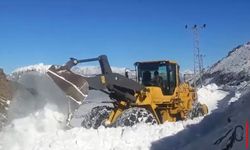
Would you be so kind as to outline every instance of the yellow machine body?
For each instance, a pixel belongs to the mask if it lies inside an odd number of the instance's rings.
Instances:
[[[104,120],[106,126],[119,124],[128,113],[131,113],[128,111],[134,110],[141,114],[137,116],[142,116],[140,111],[144,111],[147,116],[159,124],[163,123],[166,121],[176,121],[194,117],[206,114],[208,110],[206,105],[202,105],[198,103],[196,90],[187,83],[180,81],[179,66],[176,62],[172,61],[162,60],[157,61],[135,62],[135,68],[136,72],[135,79],[129,79],[127,75],[123,76],[117,73],[113,73],[110,66],[106,55],[101,55],[100,57],[80,60],[72,58],[63,66],[58,67],[53,65],[49,69],[47,73],[51,78],[65,93],[72,101],[80,105],[87,96],[88,94],[88,90],[94,89],[95,90],[100,90],[109,95],[112,100],[113,107],[109,113],[103,114],[99,110],[103,108],[97,107],[92,109],[94,114],[102,117],[102,119],[98,119],[95,123],[87,127],[92,127],[97,128]],[[99,61],[102,73],[96,76],[90,77],[85,77],[74,73],[69,69],[80,63],[89,62],[91,61]],[[93,118],[88,119],[88,115],[86,115],[85,123],[93,122]],[[137,120],[132,122],[130,126],[141,121]],[[134,116],[133,116],[127,120],[131,121]]]
[[[132,103],[128,104],[127,102],[121,100],[118,105],[111,113],[107,121],[106,120],[107,124],[111,124],[115,123],[118,117],[122,114],[124,110],[128,109],[130,107],[141,107],[145,108],[151,112],[152,113],[159,124],[163,123],[166,121],[172,122],[180,120],[184,120],[188,117],[188,113],[193,109],[193,105],[197,100],[197,95],[196,90],[187,83],[180,83],[179,72],[179,67],[177,63],[168,61],[163,61],[169,64],[175,66],[175,72],[176,74],[175,79],[176,85],[172,94],[167,94],[169,95],[164,94],[162,88],[158,86],[146,86],[146,89],[135,95],[136,99],[135,103],[131,104]],[[208,110],[206,105],[202,105],[203,109],[203,115],[208,113]],[[141,62],[144,63],[151,64],[157,62],[155,61],[151,61],[153,62]],[[156,61],[158,62],[162,62],[162,61]]]

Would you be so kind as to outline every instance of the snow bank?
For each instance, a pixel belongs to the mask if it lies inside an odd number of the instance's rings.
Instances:
[[[139,124],[134,127],[129,127],[107,128],[101,127],[97,130],[91,129],[87,129],[76,127],[69,130],[65,130],[62,123],[64,119],[62,114],[58,112],[56,106],[48,103],[45,107],[30,114],[28,116],[13,120],[0,134],[1,141],[0,142],[0,149],[15,150],[45,150],[49,149],[56,150],[63,150],[102,149],[106,150],[113,149],[150,149],[151,143],[162,138],[174,135],[190,126],[190,125],[199,123],[204,118],[202,117],[191,120],[175,122],[167,122],[161,125],[156,125],[150,126],[146,124]],[[222,91],[215,85],[209,85],[199,90],[199,98],[202,102],[207,104],[210,110],[216,109],[216,103],[228,93]],[[203,93],[205,96],[201,97]]]
[[[188,125],[197,123],[203,118],[197,118],[194,120],[183,121],[174,123],[166,123],[162,125],[157,125],[151,126],[144,124],[140,124],[134,127],[129,127],[107,128],[101,127],[97,130],[91,129],[78,128],[74,128],[69,130],[64,130],[62,123],[64,118],[63,115],[58,112],[56,106],[47,104],[43,109],[29,115],[29,116],[19,119],[14,120],[11,124],[6,127],[0,134],[1,139],[0,144],[0,149],[15,150],[45,150],[49,149],[58,150],[64,150],[101,149],[107,150],[112,149],[149,149],[151,145],[150,143],[163,137],[169,136],[175,134],[180,131],[184,129]]]
[[[28,116],[20,119],[16,119],[12,121],[13,122],[3,129],[3,130],[0,134],[1,139],[0,142],[0,149],[7,150],[26,150],[33,149],[39,140],[45,135],[49,133],[54,133],[61,129],[64,125],[61,123],[65,121],[65,116],[57,111],[57,107],[55,105],[47,104],[43,109],[31,114]]]
[[[0,150],[63,150],[102,149],[106,150],[113,149],[150,149],[152,143],[157,140],[170,136],[172,136],[187,128],[193,124],[197,124],[204,118],[202,117],[191,120],[175,122],[167,122],[161,125],[150,126],[145,124],[139,124],[134,127],[129,127],[107,128],[101,127],[97,130],[91,129],[86,129],[77,127],[67,130],[64,127],[65,116],[58,110],[63,107],[55,107],[60,105],[46,104],[47,100],[56,100],[58,99],[66,101],[63,94],[59,89],[54,87],[53,83],[49,81],[47,77],[39,74],[29,74],[23,75],[23,73],[34,71],[42,73],[45,73],[49,67],[49,65],[40,64],[17,69],[12,73],[21,76],[18,80],[24,88],[17,93],[17,103],[11,107],[12,111],[23,115],[14,118],[9,125],[4,128],[0,133]],[[210,111],[217,108],[217,103],[227,95],[227,93],[219,89],[215,84],[210,84],[198,90],[198,95],[199,101],[208,105]],[[43,104],[38,106],[34,104],[36,101]],[[33,107],[34,107],[34,111],[25,112]],[[15,111],[18,109],[17,108],[22,110]],[[26,106],[20,106],[24,104]]]
[[[203,86],[205,87],[199,89],[197,93],[198,93],[198,101],[202,103],[202,104],[206,104],[208,106],[209,112],[210,113],[214,110],[218,108],[217,106],[218,102],[228,95],[229,93],[219,89],[219,87],[215,84],[210,84],[206,86]]]
[[[179,132],[173,136],[163,138],[159,140],[152,143],[151,150],[164,150],[169,147],[174,150],[208,150],[235,150],[246,149],[246,125],[245,127],[246,122],[250,117],[250,108],[249,110],[250,103],[249,99],[250,93],[250,87],[246,88],[239,98],[236,102],[232,102],[229,106],[225,108],[221,111],[217,111],[212,113],[204,118],[199,124],[192,125]]]
[[[45,149],[61,149],[65,150],[70,149],[78,150],[87,149],[102,149],[106,150],[113,149],[149,149],[151,145],[150,143],[155,140],[159,139],[163,137],[172,135],[185,128],[189,124],[195,123],[199,122],[199,119],[195,119],[197,120],[187,122],[167,123],[163,125],[157,126],[149,126],[145,124],[141,124],[135,127],[129,128],[131,127],[121,128],[122,127],[114,128],[107,128],[101,127],[97,130],[91,129],[77,128],[67,131],[63,131],[56,134],[52,134],[48,137],[43,138],[40,142],[38,148],[42,150]]]
[[[241,94],[238,90],[235,94],[235,96],[230,99],[228,103],[229,105],[234,102],[235,102],[240,98]]]

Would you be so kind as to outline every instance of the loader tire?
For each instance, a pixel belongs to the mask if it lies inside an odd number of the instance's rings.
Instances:
[[[208,108],[205,104],[197,103],[197,104],[193,106],[193,108],[189,113],[189,118],[194,119],[192,118],[203,116],[207,114],[208,114]]]
[[[82,127],[87,128],[87,129],[92,128],[96,129],[102,125],[103,125],[104,120],[108,118],[109,115],[112,110],[112,108],[108,106],[96,106],[98,107],[94,107],[90,112],[83,116],[83,120],[81,124]]]
[[[137,107],[133,107],[126,110],[119,116],[116,122],[116,126],[133,126],[138,123],[145,123],[151,125],[156,124],[157,122],[154,116],[151,112],[144,108]]]

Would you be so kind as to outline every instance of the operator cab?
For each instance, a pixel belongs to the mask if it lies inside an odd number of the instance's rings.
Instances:
[[[137,76],[136,80],[141,84],[148,87],[149,86],[156,86],[161,88],[164,95],[171,95],[173,94],[176,87],[179,83],[179,73],[178,75],[179,70],[179,66],[176,62],[168,61],[151,61],[147,62],[136,62],[135,64],[137,75]]]

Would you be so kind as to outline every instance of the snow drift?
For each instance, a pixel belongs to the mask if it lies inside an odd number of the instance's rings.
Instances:
[[[202,117],[191,120],[175,122],[167,122],[161,125],[156,125],[150,126],[146,124],[139,124],[133,127],[129,127],[107,128],[101,127],[96,130],[92,129],[86,129],[78,127],[66,130],[64,124],[64,118],[57,105],[43,102],[43,107],[37,107],[31,112],[26,112],[26,116],[20,116],[13,119],[8,126],[6,126],[0,134],[1,139],[0,144],[0,149],[7,150],[44,150],[48,149],[59,150],[67,150],[74,149],[74,150],[91,149],[150,149],[151,143],[162,138],[174,135],[180,131],[189,127],[190,125],[199,123],[204,118]],[[215,104],[227,94],[226,92],[222,91],[215,85],[210,85],[199,90],[201,94],[214,95],[208,99],[211,103],[213,100],[213,105],[208,105],[210,111],[216,109]],[[40,86],[46,85],[47,83],[41,85],[36,83],[32,88],[38,89],[36,95],[40,95],[39,98],[33,96],[34,100],[40,99],[42,94],[42,98],[57,98],[59,98],[44,94],[49,91],[43,91]],[[20,80],[23,85],[30,83],[30,76],[28,77],[23,76]],[[40,82],[42,76],[35,75],[37,76],[33,78],[34,81],[39,80]],[[21,95],[17,97],[26,99],[28,97]],[[21,107],[18,109],[27,109],[27,107]],[[84,111],[86,110],[82,109],[80,110]]]
[[[1,139],[0,144],[3,149],[14,150],[24,150],[44,150],[48,149],[59,150],[68,150],[75,149],[73,150],[92,149],[149,149],[151,142],[160,138],[174,134],[183,129],[190,124],[199,122],[202,119],[200,118],[190,121],[181,122],[173,123],[167,123],[162,125],[156,126],[148,126],[145,124],[139,124],[138,126],[131,128],[107,128],[101,127],[97,130],[91,129],[78,128],[74,128],[70,130],[63,130],[63,129],[60,123],[61,121],[62,115],[56,111],[56,108],[50,105],[46,105],[43,109],[30,115],[26,117],[14,120],[11,124],[4,129],[0,134]]]
[[[197,93],[198,93],[198,98],[200,102],[207,105],[209,109],[209,113],[210,113],[214,110],[218,108],[218,101],[216,100],[221,100],[226,97],[229,93],[225,91],[224,91],[221,89],[215,84],[209,84],[209,85],[202,87],[204,88],[199,89]]]

